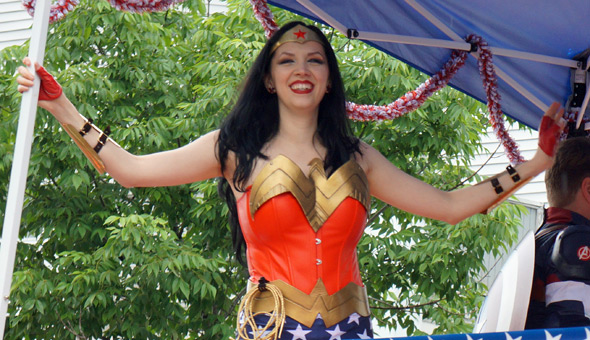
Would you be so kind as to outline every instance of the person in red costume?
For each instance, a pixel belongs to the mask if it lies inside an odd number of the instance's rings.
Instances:
[[[124,187],[170,186],[221,177],[220,192],[230,207],[234,243],[238,256],[245,250],[250,276],[250,297],[246,297],[238,323],[238,338],[323,339],[372,337],[366,291],[359,272],[356,247],[365,227],[371,196],[411,213],[453,224],[489,208],[528,180],[552,165],[555,144],[565,124],[561,118],[563,112],[555,102],[545,113],[540,129],[539,148],[533,158],[477,185],[446,192],[433,187],[401,171],[375,149],[352,135],[346,115],[344,88],[334,52],[325,36],[316,27],[293,21],[285,25],[270,38],[254,62],[237,103],[220,128],[178,149],[140,156],[128,153],[80,114],[62,92],[58,83],[39,65],[34,66],[42,80],[39,105],[52,113],[66,129],[99,170],[105,170]],[[17,88],[23,93],[33,86],[33,72],[21,65]]]

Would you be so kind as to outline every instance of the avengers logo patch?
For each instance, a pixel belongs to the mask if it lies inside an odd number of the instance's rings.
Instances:
[[[586,261],[590,260],[590,247],[586,246],[583,246],[578,249],[577,254],[578,258],[582,261]]]

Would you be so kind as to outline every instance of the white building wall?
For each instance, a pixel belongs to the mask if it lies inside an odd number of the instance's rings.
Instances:
[[[227,5],[223,2],[219,0],[210,0],[208,1],[207,2],[207,14],[210,15],[214,13],[222,12],[226,12],[227,8]]]
[[[20,45],[30,38],[33,19],[27,12],[22,4],[21,0],[0,0],[0,50],[13,45]],[[207,3],[207,10],[208,15],[219,12],[224,12],[227,8],[224,2],[217,0],[209,0]]]
[[[23,44],[26,40],[30,38],[32,21],[32,17],[26,12],[20,0],[0,0],[0,50],[1,50],[9,46]]]
[[[528,184],[524,186],[514,195],[517,199],[532,203],[536,203],[542,205],[548,202],[544,182],[544,172],[531,180]],[[510,135],[518,145],[522,156],[527,160],[533,157],[537,147],[538,135],[537,131],[530,131],[520,130],[515,126],[511,126],[509,130]],[[504,147],[501,145],[495,153],[479,173],[484,176],[491,176],[505,170],[506,166],[510,164],[508,159],[505,154]],[[483,144],[487,151],[476,156],[472,163],[471,169],[476,170],[486,162],[500,143],[492,131],[483,137]]]

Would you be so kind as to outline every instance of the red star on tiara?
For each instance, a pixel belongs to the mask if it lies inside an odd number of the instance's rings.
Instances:
[[[273,45],[271,49],[271,54],[281,45],[288,42],[305,43],[310,41],[314,41],[319,43],[323,45],[323,41],[318,33],[308,28],[303,25],[296,25],[284,33],[284,35]]]
[[[298,32],[293,32],[293,34],[298,38],[296,39],[302,38],[300,39],[305,39],[305,36],[307,32],[301,31],[301,30],[300,28]]]

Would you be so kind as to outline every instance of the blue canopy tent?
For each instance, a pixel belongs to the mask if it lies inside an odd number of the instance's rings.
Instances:
[[[434,74],[448,60],[451,49],[468,50],[472,47],[463,40],[470,34],[475,34],[487,41],[493,53],[502,107],[505,114],[535,129],[549,104],[556,101],[564,105],[572,92],[571,73],[578,68],[578,75],[583,77],[577,98],[584,99],[587,61],[577,62],[572,58],[590,47],[590,2],[583,0],[560,1],[510,0],[499,0],[492,2],[480,0],[467,1],[461,0],[365,0],[361,1],[345,0],[336,1],[324,0],[273,0],[269,3],[331,26],[343,34],[363,41],[428,74]],[[481,101],[487,102],[479,72],[476,58],[469,58],[466,64],[451,81],[450,85]]]

